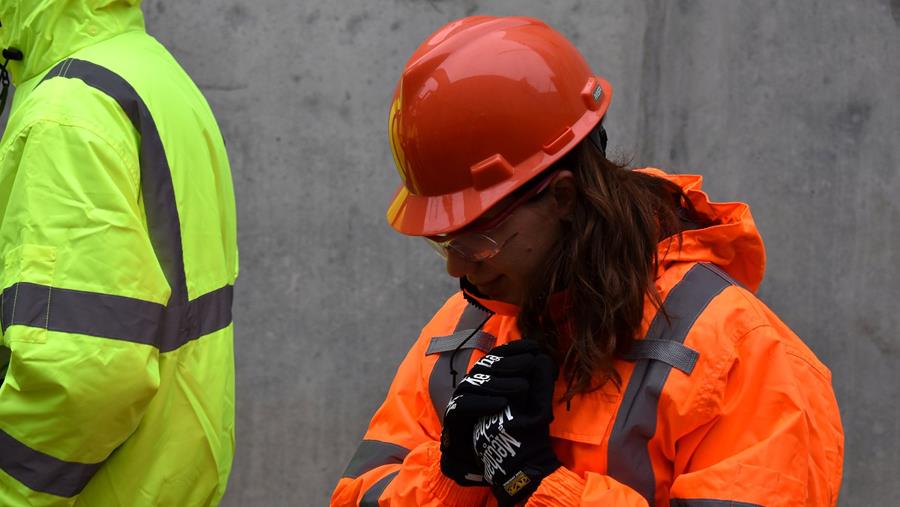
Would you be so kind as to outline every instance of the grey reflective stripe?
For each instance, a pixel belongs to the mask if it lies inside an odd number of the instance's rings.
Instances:
[[[664,362],[643,359],[636,362],[618,412],[609,441],[608,454],[608,475],[639,492],[647,501],[649,505],[655,505],[655,480],[648,445],[655,433],[659,398],[672,366]],[[712,299],[730,285],[729,281],[703,264],[696,264],[670,292],[662,308],[651,323],[646,339],[657,340],[665,339],[682,343],[696,320]]]
[[[454,350],[462,344],[472,333],[474,329],[466,329],[447,336],[433,337],[426,352],[426,355],[445,352]],[[460,348],[467,349],[476,349],[486,352],[493,348],[496,341],[496,337],[489,333],[480,330]]]
[[[131,298],[51,287],[22,282],[5,289],[2,295],[2,327],[4,333],[10,325],[21,325],[63,332],[89,335],[155,346],[163,352],[172,351],[192,340],[227,327],[232,319],[233,287],[229,285],[195,299],[176,311],[156,303]]]
[[[374,440],[363,440],[358,447],[355,453],[341,477],[356,478],[378,467],[389,464],[400,464],[410,451],[404,447],[391,443]]]
[[[429,380],[429,394],[438,418],[442,423],[445,410],[452,394],[454,387],[451,372],[451,359],[454,353],[453,349],[441,353],[431,373]],[[469,304],[463,312],[457,325],[454,334],[467,330],[469,335],[483,323],[489,314]],[[461,349],[456,355],[453,365],[458,373],[457,380],[461,379],[466,373],[468,364],[474,349]]]
[[[227,285],[221,288],[198,297],[186,303],[184,309],[180,312],[173,308],[171,304],[166,309],[165,325],[159,341],[159,348],[161,352],[167,352],[175,350],[188,342],[222,329],[231,324],[232,320],[233,286]],[[180,327],[176,318],[179,313],[183,314]]]
[[[749,290],[746,286],[732,277],[719,267],[716,265],[709,263],[702,264],[708,269],[715,273],[730,284],[738,286],[747,290]]]
[[[180,224],[171,174],[166,155],[155,123],[146,105],[131,85],[120,76],[105,68],[90,62],[68,58],[56,66],[45,76],[41,82],[57,77],[77,79],[113,98],[129,118],[141,137],[140,152],[141,193],[144,202],[150,239],[156,255],[172,291],[171,302],[187,301],[187,297]]]
[[[0,468],[30,489],[63,497],[72,497],[81,492],[102,463],[90,464],[67,462],[33,450],[15,439],[0,429]]]
[[[399,471],[397,471],[389,474],[370,487],[366,492],[360,502],[360,507],[378,507],[378,500],[392,480],[398,475]]]
[[[663,362],[678,369],[686,374],[690,375],[699,357],[698,353],[681,343],[669,340],[660,340],[645,339],[634,342],[629,351],[622,358],[632,361],[643,359],[650,359]]]
[[[707,499],[670,499],[670,507],[764,507],[758,504],[754,504],[729,500]]]

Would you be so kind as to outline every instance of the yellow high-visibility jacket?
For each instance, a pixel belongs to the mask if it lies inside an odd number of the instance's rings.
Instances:
[[[217,504],[223,495],[234,452],[234,376],[231,307],[238,262],[233,188],[223,140],[208,104],[196,86],[162,45],[146,34],[138,0],[0,0],[0,47],[20,48],[25,59],[8,64],[17,89],[0,150],[0,287],[2,291],[0,357],[0,496],[1,506],[204,506]]]

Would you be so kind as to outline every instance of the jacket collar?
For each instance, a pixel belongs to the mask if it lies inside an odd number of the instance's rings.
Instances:
[[[60,61],[70,56],[78,50],[129,31],[144,30],[144,19],[140,7],[140,0],[18,0],[0,2],[0,21],[3,25],[0,31],[0,49],[14,47],[21,50],[24,56],[23,61],[11,61],[9,67],[13,83],[17,86],[43,73]]]

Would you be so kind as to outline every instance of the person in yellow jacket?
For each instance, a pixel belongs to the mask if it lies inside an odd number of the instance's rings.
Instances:
[[[0,349],[0,506],[204,506],[217,504],[224,493],[234,453],[234,377],[231,308],[238,261],[234,201],[230,170],[222,137],[204,96],[163,46],[146,33],[139,0],[0,0],[0,42],[3,80],[11,79],[17,88],[0,149],[0,280],[2,284],[2,334]]]
[[[392,150],[403,182],[388,210],[388,221],[399,233],[423,237],[445,257],[448,274],[460,279],[461,287],[432,318],[408,353],[331,498],[331,506],[582,506],[677,507],[836,506],[842,474],[843,432],[829,372],[804,343],[754,295],[764,275],[765,251],[747,204],[714,202],[702,191],[700,176],[670,175],[653,168],[631,170],[607,159],[603,119],[613,93],[608,81],[593,73],[571,42],[542,22],[528,18],[468,17],[435,31],[410,57],[397,87],[389,118]]]

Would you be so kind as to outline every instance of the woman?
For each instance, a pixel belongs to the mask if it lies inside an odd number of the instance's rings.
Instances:
[[[764,248],[746,204],[711,202],[700,189],[700,177],[668,175],[656,169],[628,170],[606,158],[602,120],[613,92],[606,81],[592,73],[578,51],[558,33],[535,19],[475,17],[459,20],[438,30],[412,55],[399,82],[390,115],[390,141],[403,182],[387,213],[390,224],[401,233],[423,237],[446,258],[448,274],[461,280],[461,288],[430,321],[400,367],[389,392],[332,497],[332,505],[725,506],[836,505],[841,476],[844,437],[827,367],[753,294],[764,275]]]

